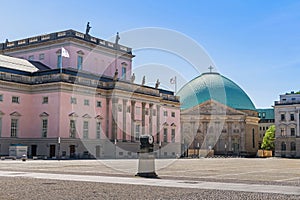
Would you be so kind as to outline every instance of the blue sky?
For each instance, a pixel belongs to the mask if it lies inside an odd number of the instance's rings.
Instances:
[[[7,37],[10,41],[46,33],[69,29],[73,29],[84,32],[86,24],[89,20],[92,27],[90,34],[97,37],[105,39],[113,36],[117,32],[122,32],[138,28],[149,27],[158,27],[173,30],[183,34],[201,45],[213,60],[217,71],[234,81],[250,96],[257,108],[271,107],[273,101],[278,99],[280,94],[287,92],[300,90],[298,77],[300,66],[300,1],[282,0],[252,0],[200,1],[196,0],[192,1],[169,0],[159,1],[144,0],[108,1],[64,1],[60,0],[44,1],[38,1],[28,0],[24,1],[10,0],[1,0],[0,5],[0,24],[1,30],[0,41],[4,42]],[[191,79],[200,74],[185,70],[186,61],[180,61],[162,53],[147,51],[135,51],[136,57],[134,63],[134,67],[153,62],[170,66],[177,66],[176,70],[184,74],[186,79]],[[122,33],[120,42],[122,45]]]

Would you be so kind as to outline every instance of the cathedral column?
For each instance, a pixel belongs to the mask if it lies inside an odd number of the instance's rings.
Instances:
[[[203,138],[204,136],[203,141],[203,146],[202,144],[203,148],[204,149],[208,149],[207,142],[208,144],[207,140],[210,138],[207,137],[208,131],[207,133],[208,129],[208,122],[202,122],[203,128]]]
[[[245,151],[245,121],[243,120],[244,121],[240,121],[240,132],[241,130],[240,137],[240,150],[241,152]]]
[[[135,103],[136,103],[135,101],[131,101],[131,140],[133,143],[135,136]]]
[[[232,127],[233,123],[231,122],[227,122],[228,132],[228,151],[231,152],[232,150]]]

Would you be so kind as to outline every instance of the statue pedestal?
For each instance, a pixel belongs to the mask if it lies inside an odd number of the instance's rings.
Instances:
[[[156,178],[158,177],[155,171],[155,158],[153,154],[147,153],[140,153],[139,155],[138,172],[136,175],[137,176],[149,178]]]

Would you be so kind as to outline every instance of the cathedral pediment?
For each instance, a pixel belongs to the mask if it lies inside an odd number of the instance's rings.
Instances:
[[[244,115],[246,114],[242,112],[234,109],[225,105],[213,100],[209,100],[205,102],[188,109],[182,111],[181,114],[184,115]]]

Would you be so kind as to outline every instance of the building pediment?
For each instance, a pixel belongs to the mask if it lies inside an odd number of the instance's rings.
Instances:
[[[78,115],[74,112],[73,112],[69,114],[69,117],[78,117]]]
[[[87,114],[85,114],[81,117],[89,119],[90,117],[91,119],[91,116]]]
[[[103,120],[105,118],[100,115],[98,115],[94,118],[97,120]]]
[[[21,114],[17,112],[14,112],[9,115],[15,117],[20,117],[21,115]]]
[[[50,115],[48,113],[44,112],[40,114],[40,117],[48,117]]]
[[[246,114],[238,110],[236,110],[232,108],[218,102],[214,100],[209,100],[205,102],[188,109],[182,111],[181,114],[184,115],[244,115]]]

